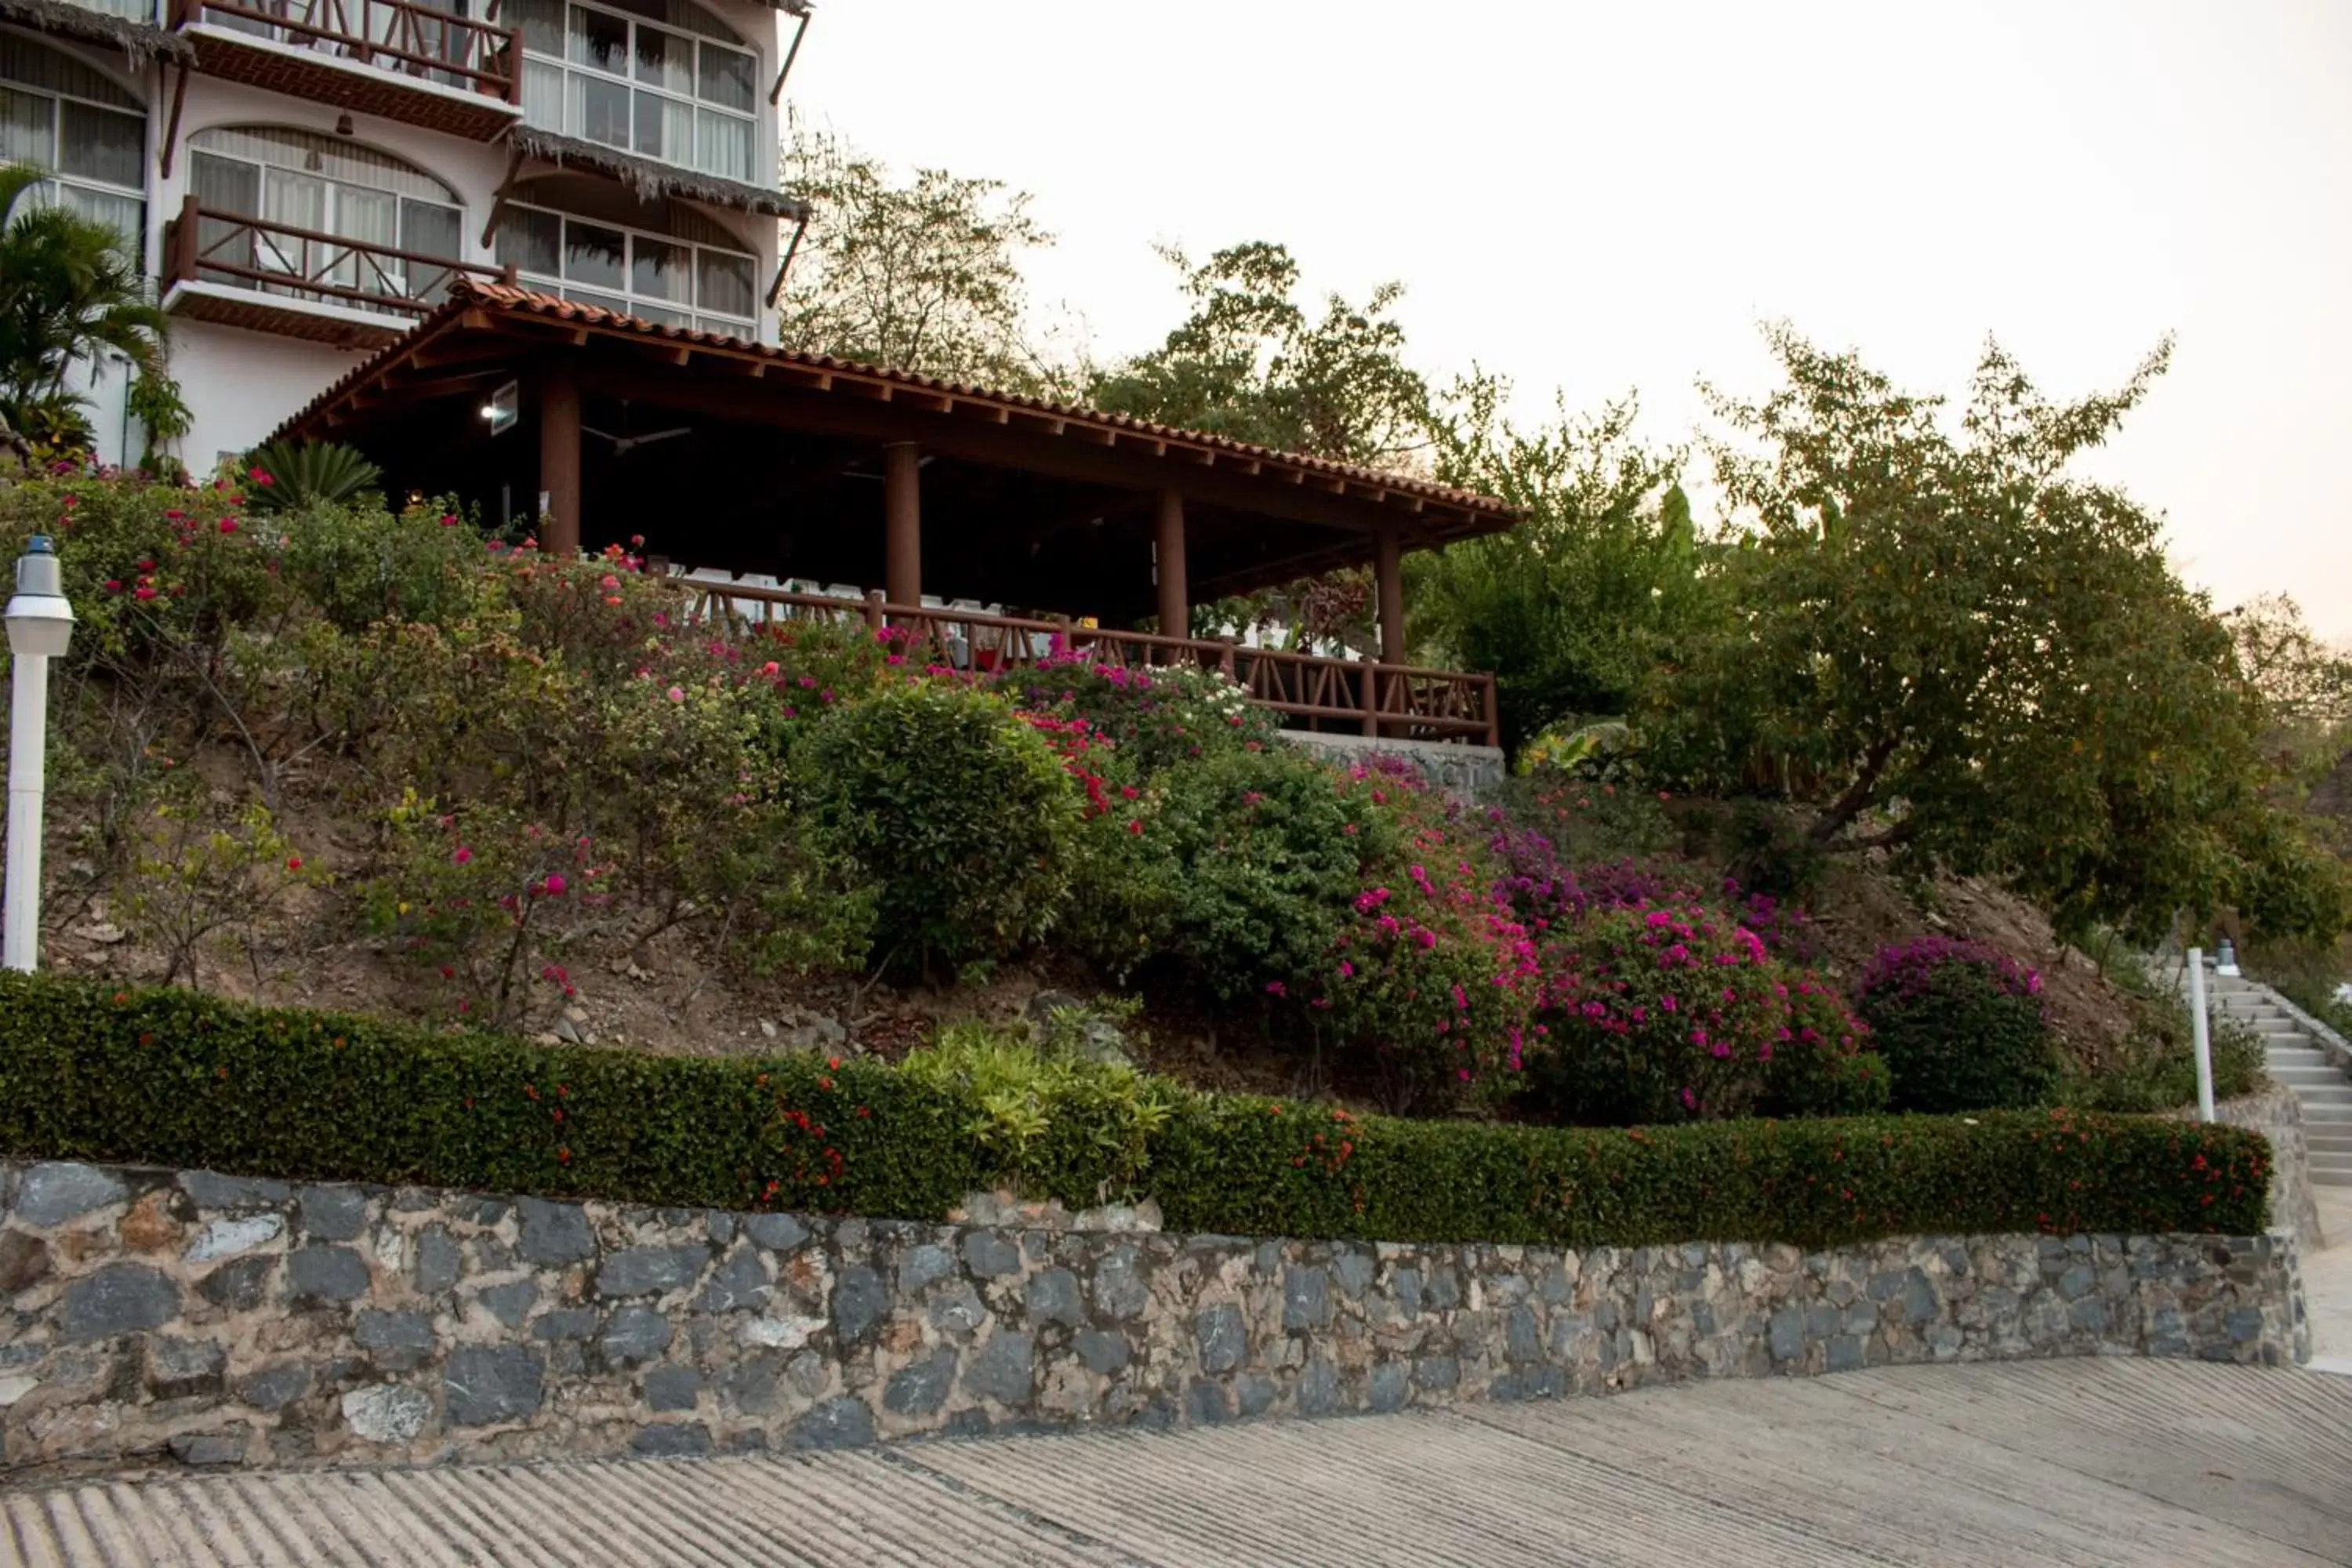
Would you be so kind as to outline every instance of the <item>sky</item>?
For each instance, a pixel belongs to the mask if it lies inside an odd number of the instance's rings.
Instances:
[[[1028,266],[1034,306],[1072,314],[1098,358],[1152,346],[1182,312],[1160,243],[1202,254],[1249,238],[1288,244],[1313,290],[1360,296],[1395,279],[1413,363],[1443,379],[1476,363],[1511,376],[1524,417],[1638,392],[1649,437],[1683,441],[1706,416],[1697,382],[1759,394],[1773,382],[1758,323],[1781,319],[1824,346],[1852,349],[1911,389],[1958,394],[1990,333],[2050,393],[2071,396],[2120,383],[2168,331],[2178,336],[2172,370],[2090,470],[2165,513],[2176,563],[2225,606],[2267,591],[2294,594],[2322,635],[2352,642],[2352,511],[2337,461],[2352,423],[2352,4],[2326,0],[1802,3],[1284,0],[1158,6],[1131,0],[824,0],[792,79],[799,110],[898,167],[940,166],[1025,189],[1057,243]]]

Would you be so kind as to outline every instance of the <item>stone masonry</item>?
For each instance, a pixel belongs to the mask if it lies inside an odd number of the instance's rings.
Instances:
[[[2302,1328],[2291,1238],[2014,1237],[1900,1239],[1831,1251],[1724,1243],[1579,1251],[1476,1245],[1375,1245],[978,1224],[932,1224],[646,1208],[49,1163],[0,1169],[0,1454],[18,1473],[126,1463],[278,1466],[842,1447],[914,1436],[1107,1424],[1173,1425],[1587,1394],[1687,1378],[1821,1373],[1898,1363],[2122,1352],[2276,1364],[2295,1359]]]

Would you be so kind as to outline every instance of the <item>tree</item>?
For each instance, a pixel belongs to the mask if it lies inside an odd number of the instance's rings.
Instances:
[[[55,203],[42,201],[38,188],[48,174],[36,166],[0,165],[0,410],[11,427],[37,437],[86,426],[78,412],[82,400],[66,387],[70,365],[110,351],[126,356],[149,375],[160,374],[168,320],[150,300],[138,261],[114,229]]]
[[[1505,744],[1513,751],[1551,725],[1569,720],[1625,714],[1657,661],[1702,610],[1706,600],[1687,498],[1676,483],[1684,454],[1650,448],[1633,433],[1638,406],[1630,397],[1585,418],[1560,410],[1552,423],[1528,431],[1513,426],[1499,413],[1508,384],[1475,373],[1454,389],[1451,415],[1437,430],[1437,472],[1444,481],[1496,496],[1522,511],[1523,521],[1515,530],[1412,558],[1413,630],[1436,658],[1496,673]]]
[[[1788,379],[1759,403],[1711,395],[1734,437],[1711,443],[1717,475],[1736,524],[1716,569],[1731,611],[1649,689],[1640,717],[1652,765],[1692,786],[1777,793],[1812,809],[1810,841],[1822,851],[1892,848],[1917,862],[2003,878],[2049,906],[2068,935],[2105,921],[2144,937],[2162,932],[2175,914],[2235,903],[2258,925],[2330,930],[2347,916],[2341,869],[2307,854],[2303,830],[2265,798],[2271,773],[2260,745],[2264,704],[2239,668],[2228,627],[2164,561],[2158,521],[2120,490],[2070,474],[2070,462],[2107,437],[2166,368],[2164,344],[2117,391],[2062,404],[2044,398],[1998,345],[1987,345],[1956,435],[1944,426],[1941,400],[1906,394],[1850,354],[1830,354],[1777,328],[1767,334]]]
[[[1255,240],[1225,248],[1196,267],[1180,249],[1163,248],[1160,255],[1181,271],[1191,311],[1158,348],[1096,374],[1087,398],[1101,408],[1288,451],[1377,467],[1399,468],[1426,458],[1433,425],[1430,387],[1403,360],[1404,330],[1388,314],[1403,291],[1395,282],[1380,285],[1360,308],[1331,294],[1318,315],[1297,301],[1300,268],[1285,246]]]
[[[995,180],[961,176],[939,169],[918,169],[909,183],[896,183],[889,168],[833,137],[796,126],[783,160],[784,186],[810,200],[815,210],[779,303],[781,342],[790,347],[1008,390],[1038,393],[1066,389],[1066,374],[1055,369],[1032,336],[1020,258],[1055,241],[1027,213],[1031,197]]]

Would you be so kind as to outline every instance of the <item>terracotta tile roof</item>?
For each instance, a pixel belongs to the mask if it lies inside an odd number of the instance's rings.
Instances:
[[[1412,498],[1466,514],[1476,533],[1508,527],[1518,520],[1517,511],[1493,497],[1404,474],[1246,443],[1219,435],[1188,430],[1135,417],[907,372],[673,326],[518,287],[462,277],[451,284],[447,301],[399,342],[380,352],[338,380],[280,426],[277,436],[290,436],[386,365],[470,310],[489,309],[512,315],[541,318],[685,344],[698,344],[817,373],[917,389],[961,402],[1017,410],[1040,417],[1322,476],[1355,488]]]

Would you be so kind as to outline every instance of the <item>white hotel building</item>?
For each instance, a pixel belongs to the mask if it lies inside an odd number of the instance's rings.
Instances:
[[[777,189],[780,94],[809,16],[803,0],[0,0],[0,158],[53,170],[54,195],[131,236],[172,321],[171,368],[195,418],[179,455],[197,472],[257,443],[367,353],[396,340],[462,275],[504,278],[644,318],[772,343],[783,235],[806,209]],[[99,366],[87,384],[103,460],[135,461],[145,438],[124,410],[125,368]]]

